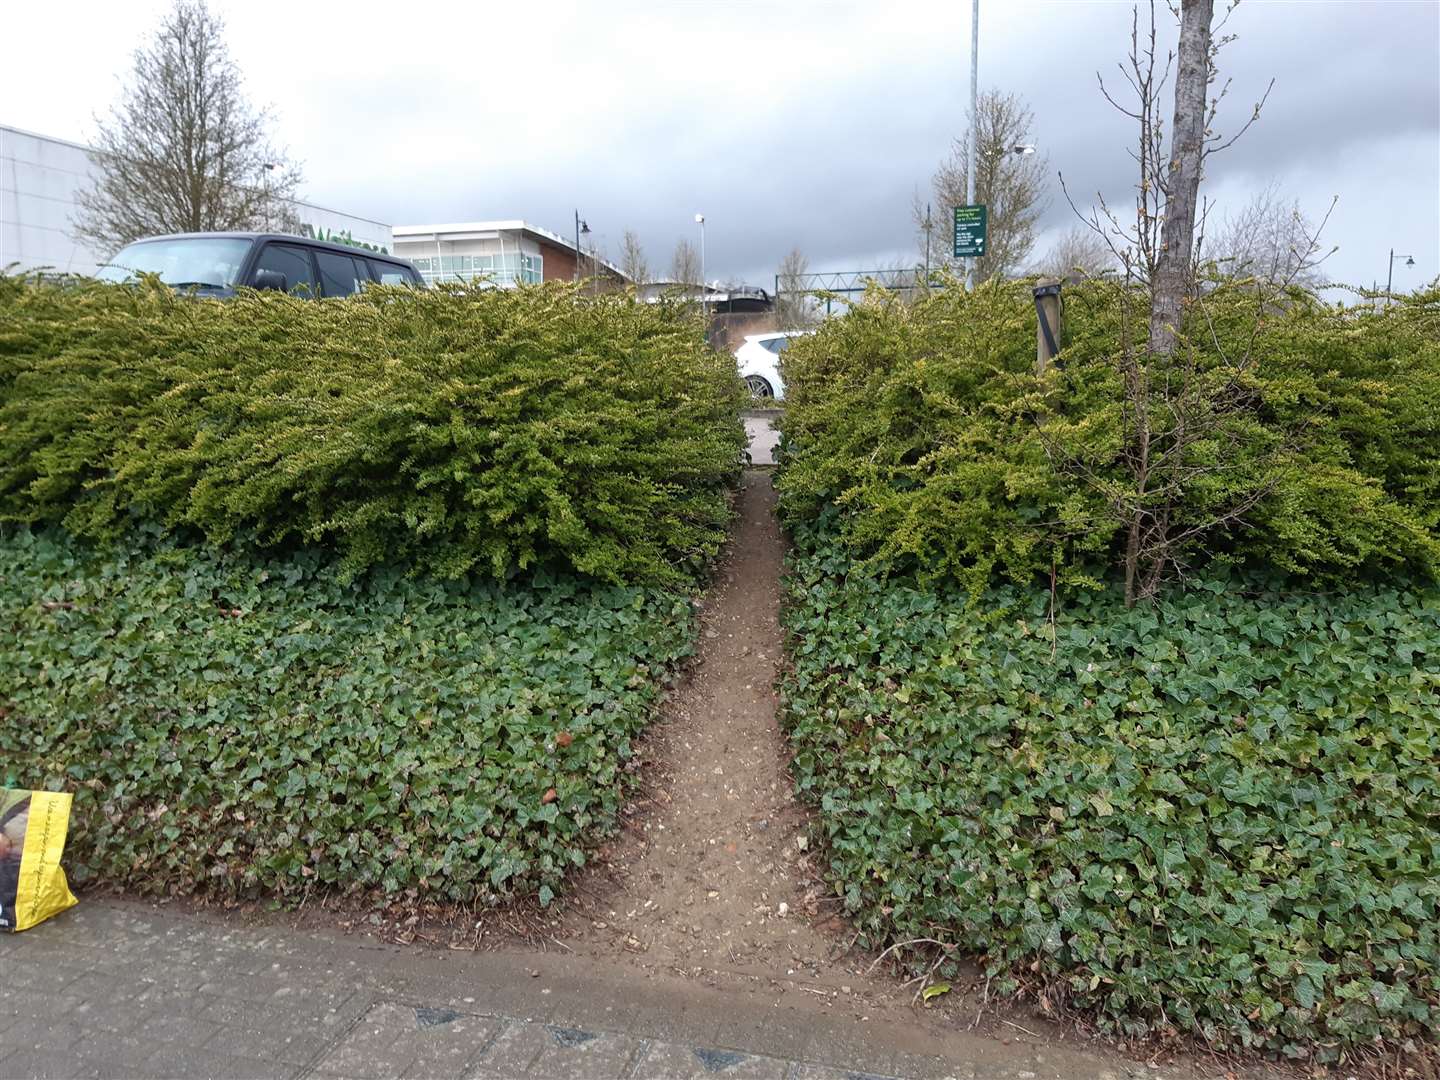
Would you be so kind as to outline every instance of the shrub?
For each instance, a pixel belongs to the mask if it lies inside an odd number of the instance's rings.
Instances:
[[[799,789],[817,808],[829,879],[872,945],[927,937],[979,956],[999,986],[1093,1010],[1109,1026],[1127,1032],[1186,1030],[1210,1041],[1327,1057],[1376,1039],[1433,1038],[1440,1020],[1440,591],[1368,585],[1330,594],[1278,592],[1273,581],[1214,576],[1128,611],[1116,589],[1066,591],[1052,624],[1045,592],[999,586],[971,607],[954,587],[865,572],[826,534],[802,526],[787,585],[790,670],[783,679],[784,709]]]
[[[1062,580],[1095,580],[1097,565],[1119,551],[1133,508],[1163,519],[1170,534],[1188,537],[1174,552],[1191,569],[1215,557],[1337,580],[1360,571],[1401,567],[1431,575],[1440,563],[1440,290],[1407,299],[1382,312],[1331,306],[1297,290],[1277,304],[1263,304],[1247,283],[1220,282],[1195,309],[1174,362],[1150,364],[1152,426],[1163,432],[1190,425],[1183,452],[1154,454],[1150,494],[1135,495],[1126,421],[1122,340],[1145,323],[1139,295],[1112,283],[1091,283],[1067,291],[1065,351],[1043,378],[1034,373],[1035,317],[1027,282],[989,283],[969,294],[953,283],[910,305],[876,290],[847,315],[796,341],[783,360],[787,392],[781,508],[792,525],[831,512],[847,548],[878,566],[961,580],[975,596],[997,578],[1025,582],[1056,567]],[[1164,477],[1170,504],[1159,508],[1155,477]],[[1188,394],[1170,393],[1187,379]]]
[[[73,790],[76,798],[67,863],[80,881],[98,878],[145,892],[300,896],[312,889],[401,893],[466,902],[537,893],[547,902],[565,872],[614,827],[633,738],[651,715],[669,666],[689,651],[694,626],[688,599],[672,592],[590,583],[544,572],[508,583],[415,577],[389,565],[347,579],[330,558],[311,550],[270,558],[185,548],[166,538],[97,550],[54,531],[10,528],[0,547],[0,784]]]
[[[273,293],[250,293],[227,303],[182,296],[152,282],[138,288],[88,284],[61,288],[0,277],[0,517],[16,523],[61,523],[76,536],[118,541],[143,523],[225,544],[242,536],[267,545],[318,544],[340,550],[350,573],[393,559],[451,578],[475,569],[499,577],[537,565],[568,569],[611,582],[684,584],[717,549],[728,519],[726,485],[737,473],[745,438],[738,414],[745,397],[731,358],[707,348],[691,318],[675,306],[643,304],[626,295],[585,298],[563,283],[512,290],[455,287],[442,291],[377,288],[345,301],[308,301]]]

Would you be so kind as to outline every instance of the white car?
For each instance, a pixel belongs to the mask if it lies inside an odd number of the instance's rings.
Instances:
[[[791,330],[749,335],[735,353],[739,373],[754,397],[779,400],[784,399],[784,388],[779,371],[780,354],[786,350],[794,338],[812,332],[805,330]]]

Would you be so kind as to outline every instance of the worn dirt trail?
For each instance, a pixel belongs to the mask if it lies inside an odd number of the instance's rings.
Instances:
[[[774,977],[832,981],[857,989],[853,963],[834,960],[846,942],[819,929],[834,901],[824,900],[810,870],[803,811],[795,802],[776,716],[778,704],[774,683],[781,650],[779,579],[785,544],[774,511],[775,497],[768,474],[751,470],[743,481],[734,536],[703,611],[700,652],[648,746],[651,803],[607,854],[608,887],[592,888],[591,899],[574,913],[574,928],[588,941],[692,977],[716,971],[768,979]]]

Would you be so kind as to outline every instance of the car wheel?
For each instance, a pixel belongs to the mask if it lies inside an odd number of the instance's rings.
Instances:
[[[768,399],[775,397],[772,386],[763,376],[752,374],[744,377],[745,384],[753,397]]]

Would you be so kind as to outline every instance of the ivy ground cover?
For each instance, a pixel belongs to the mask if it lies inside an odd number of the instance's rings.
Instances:
[[[1063,593],[1052,629],[1045,589],[993,588],[974,604],[961,586],[881,578],[851,562],[836,544],[801,528],[787,586],[790,669],[784,680],[784,705],[800,790],[817,806],[829,877],[873,945],[931,937],[982,959],[997,984],[1092,1010],[1109,1026],[1128,1033],[1186,1031],[1217,1043],[1333,1058],[1375,1040],[1431,1039],[1440,1021],[1440,593],[1357,584],[1343,593],[1292,595],[1220,576],[1128,612],[1115,591]]]
[[[51,530],[0,535],[0,779],[6,786],[59,788],[77,794],[66,866],[80,882],[98,878],[142,891],[297,896],[311,889],[400,893],[469,902],[536,894],[547,903],[567,869],[584,863],[586,849],[614,827],[632,741],[658,702],[667,668],[689,650],[693,632],[690,603],[680,594],[544,574],[510,584],[411,577],[388,567],[347,579],[333,559],[308,551],[272,558],[198,551],[160,540],[99,551]]]

